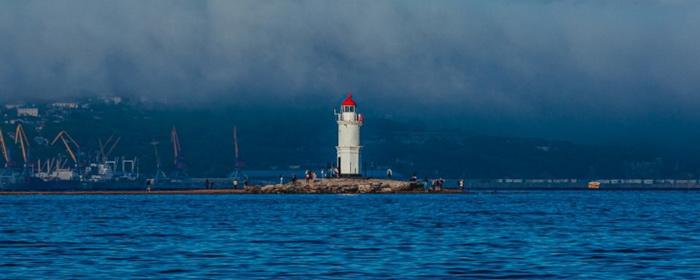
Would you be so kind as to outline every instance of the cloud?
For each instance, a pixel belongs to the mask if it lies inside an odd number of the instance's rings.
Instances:
[[[351,89],[380,104],[398,100],[411,109],[423,106],[469,111],[454,114],[435,112],[455,118],[464,115],[489,123],[507,119],[511,126],[553,128],[563,119],[592,125],[612,116],[619,126],[629,119],[639,120],[653,112],[660,114],[677,109],[684,118],[695,118],[700,84],[700,50],[696,33],[700,28],[700,2],[694,1],[395,1],[40,1],[25,0],[0,2],[0,100],[102,94],[114,94],[179,100],[268,99],[339,95]]]

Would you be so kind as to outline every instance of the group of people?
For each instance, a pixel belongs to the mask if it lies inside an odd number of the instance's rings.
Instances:
[[[442,191],[445,186],[445,179],[441,178],[430,180],[426,177],[420,182],[425,192],[434,191]],[[315,171],[307,170],[305,172],[304,178],[307,184],[316,180],[317,180],[317,175]],[[205,189],[214,189],[215,182],[206,179],[204,182]],[[459,179],[457,183],[458,188],[463,192],[465,189],[465,183],[464,179]],[[238,178],[233,178],[232,183],[234,189],[238,189],[240,183]],[[410,178],[410,182],[418,182],[419,180],[415,172]],[[388,178],[393,178],[393,171],[389,168],[386,174]],[[279,184],[285,184],[285,177],[281,174],[279,177]],[[297,179],[296,173],[291,176],[291,183],[296,183]],[[244,178],[242,183],[244,188],[248,186],[248,179]],[[326,174],[323,169],[321,172],[323,177],[330,175],[335,172],[330,172]],[[149,191],[153,182],[147,180],[146,184]]]
[[[317,176],[315,172],[314,171],[306,170],[305,173],[305,179],[307,184],[308,184],[312,181],[315,181],[317,178]]]
[[[429,184],[428,185],[428,180],[427,177],[424,181],[424,189],[426,192],[429,191],[442,191],[445,185],[445,179],[441,178],[435,179]],[[465,190],[465,183],[464,179],[459,179],[457,182],[457,186],[461,192]]]
[[[318,176],[316,172],[311,170],[306,170],[304,173],[304,177],[305,181],[307,184],[318,179]],[[283,175],[279,175],[279,184],[282,184],[281,185],[286,183],[286,179]],[[291,182],[294,184],[297,182],[298,178],[296,174],[292,174],[291,178]],[[326,178],[327,174],[328,174],[325,170],[321,170],[321,177]]]
[[[435,179],[431,181],[426,177],[420,182],[422,185],[425,192],[434,191],[442,191],[445,185],[445,179],[441,178]],[[465,191],[465,180],[460,178],[457,182],[457,186],[461,191]],[[418,182],[419,180],[415,172],[410,179],[411,182]]]
[[[204,188],[207,189],[214,189],[215,187],[215,182],[211,180],[207,179],[205,179],[204,184]],[[240,187],[240,183],[241,183],[238,178],[233,178],[232,181],[232,185],[233,189],[237,189]],[[247,178],[243,178],[242,183],[244,188],[248,186],[248,180]]]
[[[292,176],[290,180],[293,183],[291,184],[296,184],[297,182],[297,174],[292,174]],[[284,176],[282,175],[280,175],[280,185],[284,185],[285,181]],[[307,174],[306,176],[308,176]]]
[[[429,191],[442,191],[443,187],[444,187],[445,181],[443,178],[433,179],[430,185]],[[427,177],[426,179],[426,185],[427,183]],[[424,188],[425,190],[425,187]]]
[[[423,186],[423,190],[426,192],[433,192],[442,191],[445,186],[445,179],[441,178],[436,179],[432,180],[428,180],[428,178],[426,178],[421,181],[421,183]],[[458,187],[460,191],[464,191],[464,179],[459,179],[457,182],[457,187]],[[410,178],[412,182],[418,182],[418,177],[414,176]]]

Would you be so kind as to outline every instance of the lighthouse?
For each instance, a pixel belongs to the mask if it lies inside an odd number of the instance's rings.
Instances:
[[[336,114],[338,126],[338,134],[337,159],[337,167],[338,175],[342,177],[355,177],[360,176],[360,152],[362,147],[360,144],[360,129],[364,120],[362,115],[357,112],[357,104],[352,98],[352,94],[349,93],[341,105],[340,112]]]

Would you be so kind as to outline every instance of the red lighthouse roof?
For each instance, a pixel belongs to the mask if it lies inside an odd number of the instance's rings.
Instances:
[[[357,106],[356,102],[352,99],[352,93],[348,93],[347,97],[346,98],[342,103],[341,105],[344,106]]]

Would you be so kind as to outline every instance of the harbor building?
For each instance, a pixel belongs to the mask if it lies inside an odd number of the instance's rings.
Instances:
[[[30,108],[25,107],[23,108],[18,108],[16,109],[17,113],[17,117],[39,117],[39,109],[34,107],[28,107]]]
[[[341,105],[340,112],[336,112],[338,127],[338,144],[336,148],[337,152],[337,161],[336,163],[338,175],[342,177],[354,177],[361,176],[360,156],[362,147],[360,144],[360,128],[363,124],[364,120],[363,116],[357,112],[357,104],[352,98],[352,94],[349,93]]]

